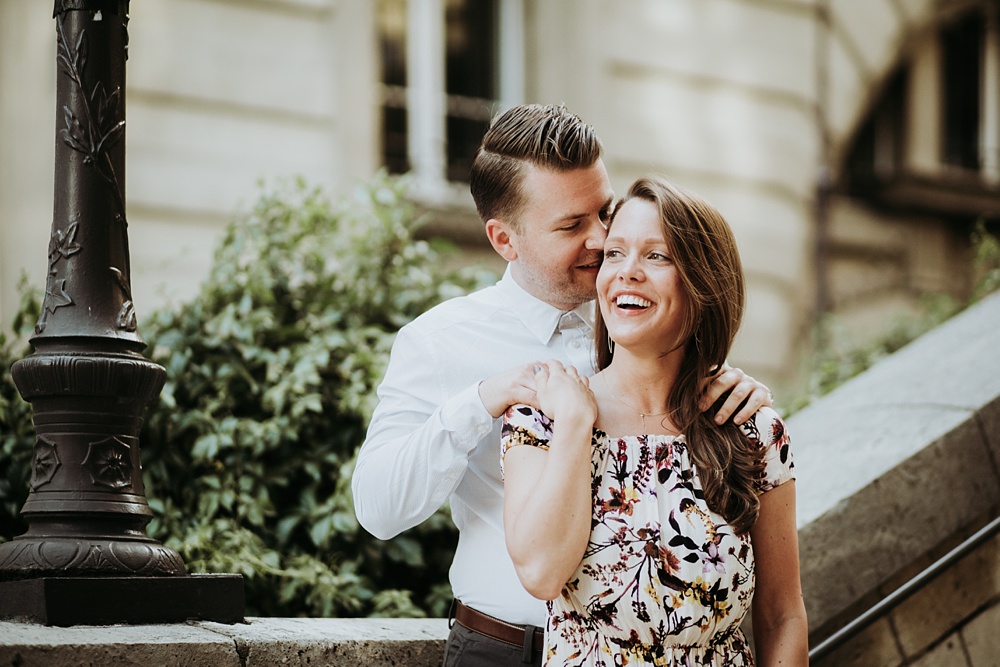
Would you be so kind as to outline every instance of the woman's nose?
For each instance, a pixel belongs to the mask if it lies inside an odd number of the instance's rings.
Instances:
[[[627,281],[631,280],[635,281],[640,280],[644,277],[640,263],[637,257],[631,256],[625,259],[619,270],[619,279]]]

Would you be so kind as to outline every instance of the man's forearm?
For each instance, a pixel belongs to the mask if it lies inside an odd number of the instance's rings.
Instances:
[[[492,433],[492,420],[479,401],[475,387],[470,387],[444,405],[428,413],[415,410],[413,404],[405,411],[398,408],[396,399],[384,400],[376,411],[365,443],[360,451],[352,480],[355,511],[361,525],[376,537],[388,539],[428,518],[445,502],[461,481],[471,452],[481,440]]]

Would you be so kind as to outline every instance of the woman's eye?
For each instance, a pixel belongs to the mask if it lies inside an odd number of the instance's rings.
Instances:
[[[604,258],[612,258],[617,257],[621,255],[620,251],[616,249],[604,250]]]

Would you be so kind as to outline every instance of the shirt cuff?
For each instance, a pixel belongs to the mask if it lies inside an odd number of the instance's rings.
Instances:
[[[475,436],[468,441],[470,451],[474,448],[479,439],[493,430],[495,420],[486,409],[479,394],[479,383],[477,382],[453,397],[442,406],[441,416],[442,422],[447,429],[454,433],[469,433]]]

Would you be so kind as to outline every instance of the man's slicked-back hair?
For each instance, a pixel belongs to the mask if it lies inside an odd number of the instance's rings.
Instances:
[[[593,128],[562,105],[546,105],[528,104],[514,107],[496,116],[485,134],[471,167],[470,187],[479,215],[484,222],[492,218],[501,219],[516,229],[520,210],[524,202],[523,184],[525,167],[529,164],[539,168],[561,171],[590,167],[601,158],[602,145]]]

